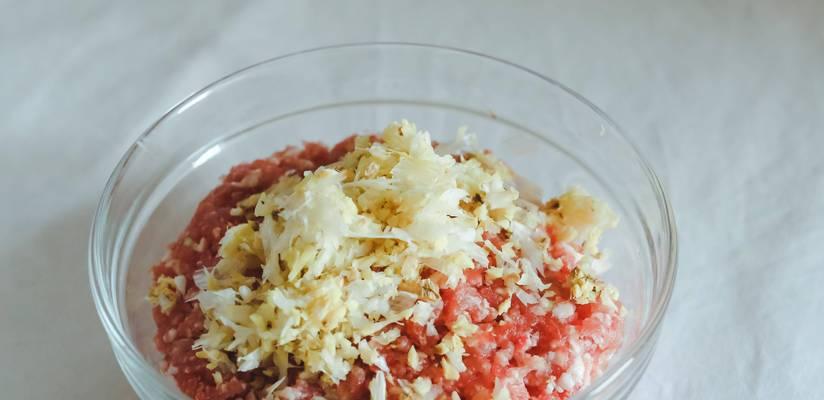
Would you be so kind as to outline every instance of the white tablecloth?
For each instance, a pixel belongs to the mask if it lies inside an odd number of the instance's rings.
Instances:
[[[0,0],[0,188],[0,350],[0,386],[3,398],[113,399],[134,397],[113,358],[88,292],[86,265],[87,232],[93,210],[108,174],[135,136],[177,100],[218,77],[259,60],[298,49],[343,42],[385,40],[428,42],[472,49],[506,58],[552,76],[593,100],[624,126],[667,184],[679,222],[681,253],[678,283],[653,361],[633,395],[639,399],[820,398],[824,392],[824,316],[824,258],[820,254],[824,233],[824,5],[816,0],[775,3],[699,1],[686,2],[486,1],[459,6],[454,2],[236,2],[198,1],[116,2],[83,0],[46,2]]]

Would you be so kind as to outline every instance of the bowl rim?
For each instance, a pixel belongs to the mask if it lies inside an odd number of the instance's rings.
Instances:
[[[585,388],[574,395],[571,399],[578,399],[600,390],[607,385],[628,366],[650,341],[655,340],[672,296],[678,268],[678,248],[676,222],[672,206],[664,186],[647,161],[619,125],[596,105],[580,94],[563,84],[532,69],[501,58],[476,51],[456,47],[415,42],[391,41],[373,41],[369,42],[352,42],[308,48],[265,59],[230,73],[191,93],[171,107],[136,138],[119,161],[108,178],[92,220],[88,250],[88,270],[91,293],[100,319],[113,348],[118,347],[132,363],[137,363],[141,369],[150,371],[152,382],[176,393],[181,393],[176,385],[170,385],[167,377],[148,362],[134,345],[119,318],[116,304],[110,304],[106,285],[112,283],[105,275],[101,267],[106,262],[97,250],[103,241],[100,224],[105,220],[111,197],[123,177],[125,170],[136,150],[141,147],[143,140],[154,132],[157,127],[176,113],[180,113],[207,97],[212,91],[253,70],[283,60],[307,54],[351,48],[369,48],[386,47],[450,52],[479,58],[519,70],[533,76],[558,89],[586,106],[614,131],[616,137],[630,149],[632,155],[640,165],[654,193],[662,216],[663,229],[667,245],[660,296],[656,297],[653,290],[653,303],[648,319],[641,329],[638,337],[621,357],[610,361],[608,368]],[[114,351],[121,368],[133,386],[132,377],[123,364],[122,355]],[[654,290],[658,288],[653,281]]]

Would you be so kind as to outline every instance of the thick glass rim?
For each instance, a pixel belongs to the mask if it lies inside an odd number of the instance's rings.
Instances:
[[[640,165],[655,195],[663,220],[665,260],[660,288],[657,282],[653,282],[653,302],[648,320],[644,323],[637,338],[621,356],[612,360],[605,372],[571,399],[579,399],[598,392],[605,387],[627,368],[650,341],[654,341],[672,296],[677,270],[678,248],[675,216],[668,196],[660,180],[644,157],[618,124],[602,110],[580,94],[559,82],[534,70],[506,60],[479,52],[455,47],[409,42],[355,42],[310,48],[266,59],[226,75],[189,95],[166,111],[162,116],[139,135],[117,164],[106,183],[92,221],[88,251],[89,262],[88,271],[92,296],[102,324],[107,332],[112,346],[120,348],[131,363],[137,363],[141,369],[149,372],[153,384],[163,387],[169,395],[175,396],[180,393],[159,371],[146,360],[131,340],[119,318],[115,295],[111,291],[116,285],[115,279],[106,276],[103,267],[108,261],[103,258],[99,248],[105,242],[101,230],[114,192],[123,177],[125,169],[144,139],[153,133],[158,126],[174,115],[183,111],[207,97],[212,91],[230,83],[234,79],[259,68],[306,54],[350,48],[386,47],[391,48],[413,48],[442,51],[472,56],[520,70],[562,91],[586,106],[614,131],[616,137],[630,150],[632,155]],[[115,355],[128,379],[133,379],[122,365],[124,361],[115,350]]]

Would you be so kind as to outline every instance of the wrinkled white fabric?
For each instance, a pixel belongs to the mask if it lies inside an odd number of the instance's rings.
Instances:
[[[528,2],[484,1],[461,7],[455,2],[320,1],[248,2],[202,1],[115,2],[84,0],[54,2],[1,0],[0,5],[0,217],[0,339],[3,398],[134,398],[115,362],[89,296],[86,269],[86,245],[90,219],[107,176],[134,137],[176,101],[222,75],[272,55],[338,42],[393,40],[428,42],[474,49],[520,63],[558,79],[598,104],[625,128],[662,177],[671,194],[680,229],[681,257],[677,288],[651,365],[632,396],[638,399],[819,398],[824,390],[824,347],[820,343],[824,329],[824,255],[824,74],[824,3],[815,1],[773,2],[730,1]]]

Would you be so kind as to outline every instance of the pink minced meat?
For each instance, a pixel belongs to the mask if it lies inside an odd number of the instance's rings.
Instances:
[[[481,266],[465,271],[466,280],[453,289],[439,289],[444,307],[436,309],[435,336],[424,327],[408,320],[400,325],[401,337],[381,350],[394,378],[412,380],[422,375],[443,388],[446,397],[455,390],[463,400],[491,399],[496,383],[506,386],[513,400],[524,399],[565,400],[603,372],[609,359],[620,346],[623,335],[623,322],[618,307],[608,306],[599,302],[581,305],[570,301],[570,277],[576,265],[567,245],[558,245],[551,227],[546,227],[552,239],[551,256],[563,260],[563,266],[558,272],[545,272],[543,279],[556,293],[551,301],[565,306],[557,312],[538,312],[535,307],[526,305],[513,296],[511,308],[501,316],[495,311],[505,299],[502,279],[487,279]],[[153,277],[182,275],[186,278],[188,291],[183,298],[191,299],[197,291],[192,278],[196,270],[216,264],[219,242],[228,228],[247,221],[245,216],[234,216],[229,212],[242,199],[265,190],[284,174],[301,172],[334,162],[352,149],[353,141],[350,137],[331,149],[316,143],[307,143],[303,149],[290,148],[267,158],[234,167],[218,186],[202,200],[189,224],[177,241],[171,244],[169,255],[153,268]],[[155,339],[156,346],[164,357],[164,370],[173,376],[182,391],[196,400],[264,398],[265,388],[276,380],[255,371],[239,373],[224,372],[218,384],[207,366],[207,361],[196,357],[191,345],[204,332],[203,315],[196,301],[178,301],[167,314],[156,307],[153,311],[158,330]],[[369,399],[368,383],[376,372],[375,367],[357,363],[344,382],[331,386],[298,379],[298,369],[291,370],[287,384],[307,400],[317,395],[332,399]],[[465,312],[478,327],[478,331],[464,339],[466,354],[463,359],[467,369],[456,381],[445,380],[435,347],[458,317]],[[419,371],[412,370],[406,361],[409,348],[414,345],[423,366]],[[387,398],[400,399],[399,387],[390,385]],[[500,248],[506,237],[486,237]],[[424,270],[437,281],[437,272]],[[489,256],[490,267],[495,265],[495,257]]]

